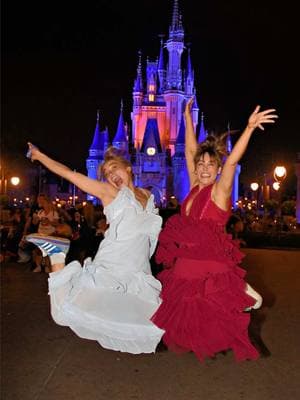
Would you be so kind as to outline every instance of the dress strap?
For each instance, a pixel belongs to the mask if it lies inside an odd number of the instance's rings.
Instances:
[[[212,185],[208,191],[208,195],[204,205],[201,211],[200,217],[199,220],[203,219],[203,217],[208,207],[209,203],[211,199],[211,193]]]

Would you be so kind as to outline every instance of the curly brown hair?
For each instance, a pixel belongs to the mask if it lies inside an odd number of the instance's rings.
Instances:
[[[196,153],[194,157],[194,161],[195,167],[198,162],[202,159],[205,153],[208,153],[210,157],[214,158],[218,164],[218,168],[222,166],[224,157],[228,156],[228,153],[226,149],[226,138],[229,134],[227,132],[217,136],[217,135],[213,134],[209,134],[205,140],[199,144]]]

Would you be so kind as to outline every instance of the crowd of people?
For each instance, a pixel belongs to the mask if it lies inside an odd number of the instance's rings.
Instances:
[[[86,257],[94,257],[101,241],[108,226],[103,210],[101,206],[94,206],[92,202],[87,202],[84,206],[80,203],[75,206],[59,207],[44,194],[42,193],[36,197],[32,197],[31,201],[24,205],[22,208],[16,207],[8,209],[8,215],[2,223],[1,236],[1,261],[9,259],[22,263],[31,263],[31,268],[32,272],[50,272],[49,257],[42,257],[42,254],[38,247],[26,240],[26,235],[36,233],[47,236],[51,235],[70,239],[70,247],[67,256],[68,262],[79,260],[81,264]]]
[[[134,186],[132,166],[119,149],[109,147],[99,170],[102,180],[93,180],[52,159],[29,142],[28,158],[41,163],[48,169],[99,199],[103,205],[100,217],[91,225],[84,216],[85,208],[81,210],[54,210],[44,197],[39,196],[38,203],[39,211],[31,210],[26,217],[21,241],[40,250],[34,250],[35,270],[40,271],[42,267],[40,260],[49,259],[49,291],[52,317],[57,324],[70,327],[79,337],[98,341],[103,348],[135,354],[155,352],[161,340],[169,350],[179,353],[192,351],[200,361],[224,351],[232,350],[237,361],[254,360],[259,357],[259,351],[249,337],[248,329],[252,310],[261,308],[262,298],[245,280],[246,271],[240,266],[243,255],[235,239],[239,229],[237,221],[230,220],[231,210],[231,195],[235,169],[244,152],[255,129],[264,129],[264,124],[273,123],[277,117],[274,109],[261,111],[258,105],[250,116],[246,127],[240,136],[230,154],[226,153],[225,137],[208,136],[199,146],[196,139],[191,114],[193,97],[187,102],[184,115],[186,124],[185,143],[185,153],[190,183],[190,191],[178,211],[168,218],[165,225],[154,203],[154,196],[148,190]],[[156,263],[162,268],[153,275],[151,257],[155,254]],[[98,242],[93,240],[97,235],[97,225],[102,236]]]

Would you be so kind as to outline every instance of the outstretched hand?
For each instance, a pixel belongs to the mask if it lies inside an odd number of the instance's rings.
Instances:
[[[191,113],[192,105],[194,101],[194,96],[193,96],[186,102],[185,111],[185,115],[189,115]]]
[[[275,123],[275,119],[279,117],[275,114],[272,113],[277,110],[273,109],[268,109],[264,111],[260,112],[259,113],[260,108],[259,104],[250,116],[248,120],[248,128],[252,129],[259,128],[262,130],[264,130],[263,124],[266,123]]]
[[[33,161],[38,159],[38,155],[40,152],[38,148],[32,144],[33,143],[28,142],[28,150],[26,156],[28,158],[33,162]]]

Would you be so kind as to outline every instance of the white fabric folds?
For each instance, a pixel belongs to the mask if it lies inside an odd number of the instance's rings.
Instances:
[[[157,309],[161,301],[159,297],[161,288],[160,282],[152,276],[149,259],[155,249],[159,232],[162,224],[162,220],[154,206],[153,194],[149,199],[145,210],[135,198],[134,194],[129,188],[122,188],[111,204],[104,208],[109,227],[93,261],[86,259],[83,267],[76,261],[68,264],[63,270],[49,274],[49,291],[51,306],[51,314],[56,323],[64,326],[68,326],[80,337],[98,341],[103,348],[136,354],[154,352],[164,332],[153,324],[150,319]]]

